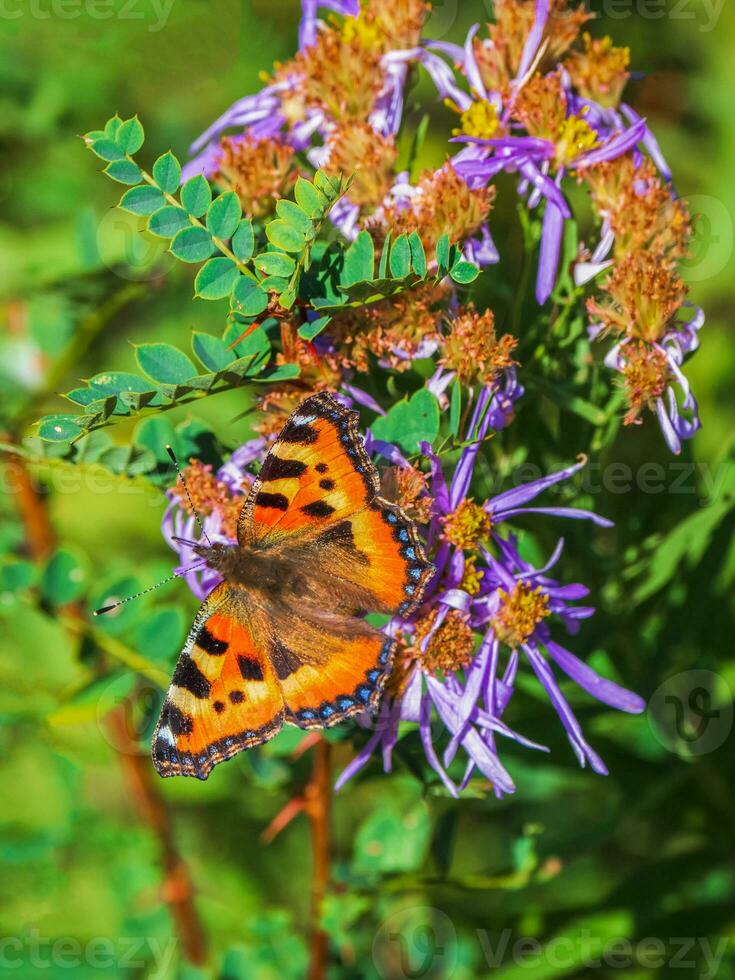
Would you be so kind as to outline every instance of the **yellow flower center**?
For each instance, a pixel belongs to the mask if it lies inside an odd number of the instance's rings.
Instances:
[[[474,101],[469,108],[460,114],[460,126],[453,131],[454,135],[466,135],[483,139],[490,139],[497,133],[499,122],[495,106],[487,100]]]
[[[363,17],[356,18],[347,18],[344,22],[342,28],[342,35],[346,43],[348,44],[354,40],[358,42],[361,46],[367,49],[372,49],[381,47],[382,37],[381,32],[377,24],[369,21]]]
[[[586,113],[586,108],[582,113],[568,117],[560,125],[557,132],[555,142],[555,158],[558,166],[564,166],[574,160],[582,154],[596,148],[601,145],[595,132],[583,117]]]
[[[466,549],[473,549],[481,542],[487,540],[492,528],[492,520],[486,511],[472,500],[468,498],[462,501],[454,512],[444,517],[444,537],[452,544],[459,548]]]
[[[477,560],[477,556],[473,555],[466,558],[465,561],[462,580],[459,587],[470,595],[475,596],[479,591],[481,581],[485,574],[483,570],[477,570],[475,566]]]
[[[550,615],[549,599],[540,586],[534,589],[526,582],[520,580],[509,593],[499,589],[501,605],[492,621],[492,625],[499,640],[514,649],[527,640],[533,633],[536,627],[542,620]]]

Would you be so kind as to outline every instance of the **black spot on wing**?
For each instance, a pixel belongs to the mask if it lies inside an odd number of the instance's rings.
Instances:
[[[289,506],[288,498],[284,494],[278,493],[271,493],[260,491],[256,494],[255,503],[257,506],[275,509],[283,511],[287,511]]]
[[[284,680],[300,668],[302,662],[300,657],[294,652],[287,647],[279,640],[275,639],[272,644],[270,651],[270,656],[277,676],[279,680]]]
[[[198,699],[205,699],[209,697],[211,686],[209,682],[199,669],[195,662],[188,656],[183,656],[177,665],[172,678],[172,684],[187,690]]]
[[[318,518],[328,518],[335,510],[335,508],[324,501],[318,500],[306,505],[301,508],[302,513],[308,516]]]
[[[213,707],[216,713],[220,714],[224,711],[225,707],[224,703],[220,701],[216,701],[213,703]]]
[[[323,490],[329,491],[333,490],[335,486],[335,482],[332,480],[327,478],[320,480],[319,484],[320,488],[325,489]]]
[[[342,520],[320,533],[318,541],[326,543],[332,543],[351,548],[355,547],[353,528],[350,520]]]
[[[190,716],[185,714],[177,707],[170,702],[166,702],[163,707],[161,715],[161,726],[168,726],[174,736],[191,734],[193,726],[193,720]]]
[[[279,435],[279,441],[294,444],[312,444],[318,440],[318,432],[314,427],[308,424],[289,421]]]
[[[238,655],[237,659],[239,670],[244,680],[251,681],[262,681],[264,676],[261,664],[257,659],[247,657],[242,655]]]
[[[322,462],[322,463],[317,464],[315,467],[316,471],[320,473],[324,473],[328,471],[328,466],[327,464]]]
[[[229,642],[219,640],[213,636],[206,626],[202,626],[194,641],[197,646],[209,654],[215,656],[222,655],[228,650]]]
[[[234,704],[238,704],[244,702],[244,692],[237,690],[232,690],[229,694],[230,701]]]
[[[266,481],[272,481],[287,478],[296,478],[302,475],[307,469],[307,464],[299,460],[293,459],[285,459],[271,453],[266,459],[261,470],[260,475],[261,480]]]

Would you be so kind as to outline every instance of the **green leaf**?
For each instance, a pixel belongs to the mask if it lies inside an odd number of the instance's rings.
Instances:
[[[118,205],[122,209],[134,214],[147,216],[151,215],[166,202],[160,190],[145,184],[127,190],[123,195]]]
[[[288,277],[294,273],[296,267],[294,260],[289,256],[280,252],[265,252],[256,257],[254,261],[256,268],[267,276]]]
[[[42,572],[40,583],[41,591],[45,599],[56,606],[66,605],[77,599],[84,593],[87,580],[87,571],[82,559],[75,553],[65,549],[60,549],[51,558]]]
[[[456,437],[458,434],[461,415],[462,396],[461,385],[458,379],[455,379],[452,390],[450,409],[450,431],[451,435]]]
[[[93,139],[85,136],[85,141],[88,148],[96,155],[100,158],[106,161],[114,161],[123,160],[125,155],[114,140],[110,138],[104,137]]]
[[[206,219],[206,225],[212,235],[222,240],[231,238],[237,229],[242,215],[241,205],[239,199],[233,191],[227,191],[215,199],[208,208]]]
[[[231,309],[245,317],[255,317],[265,310],[269,301],[268,294],[261,286],[248,276],[241,276],[234,288],[231,297]]]
[[[258,377],[253,377],[253,381],[267,383],[274,383],[278,381],[289,380],[300,376],[300,366],[295,363],[287,363],[278,366],[271,372],[266,375],[262,375]]]
[[[440,237],[436,247],[436,259],[440,270],[448,270],[450,259],[450,248],[449,237],[445,234]]]
[[[384,242],[379,265],[378,278],[382,279],[386,278],[388,270],[388,260],[392,237],[391,231],[388,231]]]
[[[324,197],[311,182],[302,177],[298,177],[294,190],[294,194],[297,205],[305,212],[308,217],[313,219],[321,217],[325,210],[326,202]]]
[[[79,435],[81,431],[77,422],[78,416],[67,414],[55,414],[46,416],[41,420],[39,431],[40,438],[46,441],[53,442],[67,442],[73,439]]]
[[[132,161],[123,159],[112,162],[104,169],[104,173],[112,179],[120,183],[128,185],[138,185],[142,180],[142,174],[140,168]]]
[[[252,221],[248,218],[244,218],[240,222],[232,238],[231,244],[231,248],[236,257],[242,262],[246,262],[252,257],[254,246],[254,235]]]
[[[315,173],[313,182],[315,187],[331,202],[335,200],[340,195],[342,184],[340,177],[331,178],[320,168]]]
[[[376,438],[396,443],[409,453],[417,452],[421,441],[432,442],[438,436],[440,420],[439,406],[436,397],[426,388],[422,388],[409,399],[405,399],[393,406],[386,415],[376,419],[371,428]]]
[[[184,614],[177,606],[164,606],[148,612],[145,618],[136,628],[134,634],[134,646],[143,656],[162,663],[171,659],[180,651],[184,639],[186,626]]]
[[[181,208],[170,205],[166,205],[153,213],[148,223],[148,230],[153,234],[159,237],[168,239],[172,238],[181,230],[190,225],[187,213]]]
[[[431,822],[427,803],[420,801],[403,811],[389,804],[377,809],[362,822],[355,836],[354,870],[359,874],[380,874],[415,871],[423,865],[430,837]]]
[[[142,147],[144,140],[144,128],[136,116],[120,124],[118,129],[115,138],[118,145],[123,152],[128,155],[133,155]]]
[[[479,268],[472,263],[462,260],[454,264],[450,271],[450,275],[453,280],[459,284],[468,284],[474,281],[479,276]]]
[[[98,400],[100,396],[99,392],[91,388],[86,387],[71,390],[73,391],[65,393],[64,397],[76,404],[83,406],[87,406],[92,402]]]
[[[276,204],[276,212],[278,216],[299,232],[307,239],[313,237],[314,229],[314,224],[310,216],[297,204],[285,199],[279,199]]]
[[[418,233],[414,230],[409,237],[409,241],[411,256],[411,264],[413,269],[421,278],[425,278],[427,274],[427,264],[425,252],[421,239]]]
[[[23,560],[16,560],[11,558],[0,563],[0,594],[7,592],[14,593],[25,590],[32,585],[36,577],[36,568],[31,562]]]
[[[278,248],[286,252],[300,253],[306,245],[306,241],[302,232],[284,220],[277,219],[268,223],[265,228],[266,235],[269,241]],[[267,255],[273,253],[264,253]]]
[[[150,390],[150,383],[136,374],[124,372],[105,372],[97,375],[89,381],[91,387],[104,394],[118,394],[123,391],[143,393]]]
[[[233,350],[229,350],[224,341],[217,337],[201,332],[194,331],[192,335],[192,346],[194,353],[209,371],[217,372],[236,360],[237,356]]]
[[[104,129],[105,134],[111,138],[115,139],[123,121],[117,113],[115,116],[110,118],[106,123]]]
[[[407,235],[401,234],[396,239],[390,251],[389,258],[389,264],[391,273],[394,278],[403,278],[409,274],[411,265],[411,251]]]
[[[195,279],[195,292],[197,296],[210,300],[220,299],[229,296],[233,288],[240,277],[240,273],[236,265],[231,259],[224,257],[218,257],[209,260],[199,271]]]
[[[323,331],[332,319],[330,315],[325,315],[302,325],[298,331],[299,336],[306,340],[312,340]]]
[[[160,383],[177,384],[182,383],[194,377],[197,373],[195,366],[185,354],[173,346],[163,343],[152,343],[148,344],[135,345],[135,355],[138,365],[143,372],[154,381]]]
[[[178,189],[181,177],[181,167],[179,161],[171,151],[168,151],[156,160],[153,166],[152,173],[153,177],[161,191],[172,194]]]
[[[271,343],[267,335],[261,326],[251,324],[249,328],[243,329],[243,325],[239,323],[234,323],[229,325],[223,336],[223,343],[233,349],[239,360],[246,362],[247,371],[261,368],[270,355]],[[228,366],[228,370],[235,369],[237,362]]]
[[[204,176],[200,174],[187,180],[181,189],[180,196],[181,202],[187,213],[195,217],[200,217],[205,214],[212,200],[212,194],[210,185]]]
[[[188,226],[175,234],[169,250],[178,258],[187,263],[196,263],[206,260],[215,250],[215,245],[209,232],[204,228],[197,226]]]
[[[176,436],[173,426],[167,418],[160,416],[155,416],[141,420],[134,430],[133,443],[137,446],[150,451],[158,463],[163,463],[170,467],[171,461],[166,449],[166,445],[171,445],[176,453],[178,450]]]
[[[340,279],[342,285],[350,285],[365,280],[373,279],[375,258],[374,251],[374,245],[371,235],[363,229],[344,253],[344,263]]]

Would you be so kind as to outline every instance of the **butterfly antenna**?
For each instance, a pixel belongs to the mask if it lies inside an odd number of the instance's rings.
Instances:
[[[153,585],[123,599],[99,608],[93,612],[94,617],[104,614],[146,594],[186,574],[191,571],[204,567],[206,561],[201,561],[189,567],[173,574]]]
[[[166,445],[166,450],[176,469],[179,478],[186,494],[190,509],[203,536],[209,545],[212,546],[212,543],[205,529],[202,521],[195,507],[184,477],[173,449],[170,445]]]

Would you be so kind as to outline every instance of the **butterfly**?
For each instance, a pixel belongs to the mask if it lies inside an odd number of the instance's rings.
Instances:
[[[357,427],[358,416],[326,392],[308,397],[289,418],[265,459],[242,508],[237,529],[237,544],[197,544],[195,552],[223,577],[201,605],[176,666],[153,737],[152,758],[160,776],[184,775],[206,779],[214,766],[245,749],[268,741],[287,723],[306,729],[330,727],[358,713],[375,709],[393,665],[395,641],[365,621],[367,612],[407,616],[417,607],[434,569],[426,558],[415,527],[398,506],[381,498],[379,477],[366,452]]]

